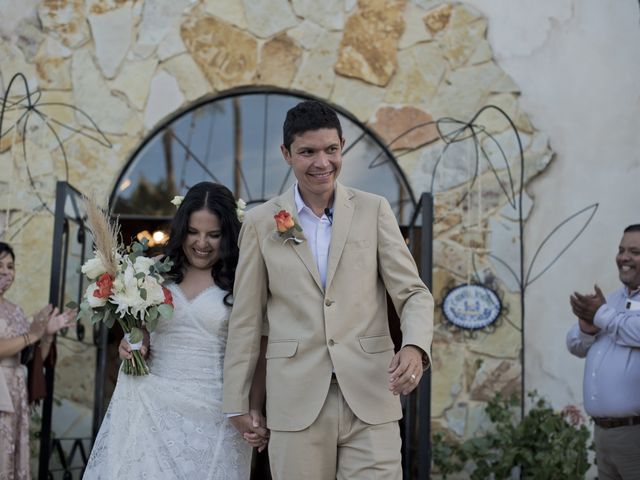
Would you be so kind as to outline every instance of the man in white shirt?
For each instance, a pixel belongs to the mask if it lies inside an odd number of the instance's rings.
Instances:
[[[594,293],[585,295],[574,293],[570,298],[571,307],[578,320],[567,335],[567,345],[570,352],[581,358],[586,358],[583,386],[583,392],[585,411],[593,418],[599,480],[630,480],[640,479],[640,224],[626,227],[619,246],[616,260],[622,287],[605,297],[596,284]]]

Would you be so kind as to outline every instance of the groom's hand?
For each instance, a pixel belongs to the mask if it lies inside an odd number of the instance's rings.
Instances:
[[[389,389],[395,395],[401,394],[407,395],[416,388],[419,383],[423,373],[423,366],[422,362],[423,354],[422,350],[415,346],[411,345],[405,345],[393,358],[388,369],[389,377]]]
[[[252,419],[252,424],[253,428],[262,428],[266,430],[266,437],[263,436],[255,432],[245,432],[243,436],[245,440],[253,447],[257,448],[258,452],[262,452],[266,447],[268,443],[269,431],[266,427],[266,418],[263,416],[261,411],[252,408],[249,413]]]
[[[249,413],[230,417],[229,420],[232,424],[242,435],[245,440],[251,445],[258,448],[260,452],[266,447],[268,441],[269,433],[266,427],[266,422],[263,416],[255,410],[253,410]]]

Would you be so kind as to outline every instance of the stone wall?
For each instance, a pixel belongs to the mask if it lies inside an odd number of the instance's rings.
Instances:
[[[482,407],[494,392],[519,392],[521,375],[521,327],[518,286],[502,263],[490,260],[488,253],[499,255],[513,269],[519,263],[517,207],[509,204],[500,184],[507,176],[504,163],[498,163],[496,175],[485,160],[480,162],[477,182],[470,182],[474,156],[469,141],[450,145],[434,179],[434,168],[446,147],[433,125],[422,127],[396,141],[392,140],[416,125],[447,117],[469,121],[481,107],[492,104],[504,109],[520,130],[525,154],[525,184],[546,167],[552,157],[545,134],[535,129],[518,103],[519,88],[495,61],[487,38],[488,20],[470,6],[429,1],[353,0],[242,0],[103,1],[46,0],[7,7],[0,29],[0,79],[3,92],[14,72],[24,73],[32,90],[40,90],[26,134],[27,163],[22,156],[22,133],[17,128],[0,142],[0,206],[4,213],[4,237],[17,247],[19,278],[10,296],[25,306],[46,302],[52,217],[42,205],[53,208],[54,180],[67,178],[60,148],[45,118],[60,137],[68,157],[68,180],[80,190],[107,197],[127,159],[146,134],[166,116],[200,98],[244,86],[274,86],[320,97],[352,113],[390,144],[417,195],[434,185],[436,208],[434,293],[439,302],[447,290],[476,276],[496,288],[506,309],[494,328],[470,335],[449,327],[438,310],[434,348],[433,407],[434,426],[458,438],[471,436],[486,427]],[[490,110],[475,121],[498,139],[519,188],[518,147],[505,119]],[[111,149],[95,141],[96,132],[88,118],[62,104],[75,106],[87,114],[107,136]],[[56,379],[62,391],[73,391],[71,372]],[[68,394],[79,404],[90,405],[91,397],[88,391]],[[63,351],[61,362],[69,364],[68,373],[83,362]],[[14,124],[23,110],[15,108],[7,114],[3,130]],[[526,218],[533,202],[525,193],[523,205]],[[482,144],[492,159],[490,141]],[[18,96],[25,91],[17,87],[12,93]]]

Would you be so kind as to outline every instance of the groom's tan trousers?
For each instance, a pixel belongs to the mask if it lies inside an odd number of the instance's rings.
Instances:
[[[342,396],[338,383],[333,379],[327,397],[318,417],[312,425],[301,431],[292,432],[272,430],[269,445],[270,467],[274,480],[402,480],[401,459],[401,440],[397,421],[375,425],[366,424],[355,416]]]

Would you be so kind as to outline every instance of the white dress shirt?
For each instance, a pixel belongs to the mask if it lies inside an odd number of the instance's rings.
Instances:
[[[312,254],[317,266],[320,277],[323,287],[326,287],[326,278],[328,258],[331,236],[332,219],[328,218],[324,212],[322,217],[317,217],[310,207],[305,204],[300,194],[297,183],[294,189],[294,195],[299,222]]]
[[[569,332],[566,339],[569,352],[581,358],[586,357],[583,385],[584,406],[587,413],[594,417],[623,417],[640,415],[640,291],[629,292],[625,286],[606,296],[606,302],[597,311],[594,317],[594,325],[601,329],[594,335],[586,334],[579,329],[579,324],[575,324]]]

